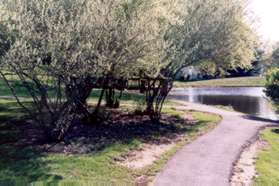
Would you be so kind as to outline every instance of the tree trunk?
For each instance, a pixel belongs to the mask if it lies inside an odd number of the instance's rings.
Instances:
[[[108,88],[106,91],[106,106],[110,108],[118,108],[119,106],[119,100],[117,96],[116,97],[115,89],[113,88]]]
[[[87,117],[90,117],[90,113],[87,109],[87,105],[86,101],[87,99],[90,95],[93,88],[92,84],[88,81],[86,80],[82,80],[72,79],[70,84],[66,86],[66,97],[67,101],[64,104],[60,110],[58,114],[59,114],[56,118],[52,123],[55,128],[52,134],[53,138],[59,141],[63,140],[70,127],[78,120],[81,120]]]
[[[101,92],[101,95],[100,96],[97,104],[94,112],[93,115],[97,115],[99,112],[100,108],[103,98],[105,92],[105,88],[103,88]]]
[[[146,112],[149,116],[150,118],[153,122],[157,122],[159,121],[161,117],[161,113],[164,102],[169,93],[172,88],[172,81],[170,80],[165,79],[161,79],[157,78],[159,79],[159,83],[154,80],[151,84],[149,81],[148,85],[148,89],[146,91],[146,104],[147,104],[146,108]]]

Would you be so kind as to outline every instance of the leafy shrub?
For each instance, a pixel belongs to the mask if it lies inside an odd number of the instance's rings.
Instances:
[[[276,68],[272,69],[267,73],[266,78],[266,95],[270,97],[273,100],[277,102],[279,101],[279,68]]]

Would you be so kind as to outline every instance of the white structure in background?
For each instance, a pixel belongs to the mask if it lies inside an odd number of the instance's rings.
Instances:
[[[198,70],[193,66],[188,66],[190,67],[183,68],[179,74],[178,72],[178,76],[177,74],[176,79],[181,80],[185,80],[190,81],[202,79],[202,76],[199,70]]]

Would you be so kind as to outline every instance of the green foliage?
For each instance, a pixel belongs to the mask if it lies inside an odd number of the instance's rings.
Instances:
[[[266,75],[266,92],[267,96],[268,96],[273,100],[277,102],[279,101],[279,68],[276,68],[269,70]]]
[[[2,35],[0,33],[0,46],[5,46],[3,39],[7,33],[16,33],[10,47],[5,47],[5,53],[1,59],[0,75],[18,102],[37,122],[51,131],[48,136],[61,140],[74,121],[88,118],[98,112],[99,103],[93,113],[87,108],[87,99],[94,88],[102,88],[107,96],[101,94],[98,103],[102,102],[104,96],[107,100],[107,106],[117,107],[119,103],[114,93],[116,89],[123,90],[128,79],[136,77],[153,79],[145,90],[148,95],[146,109],[150,113],[155,113],[157,120],[166,96],[172,87],[172,79],[181,68],[206,61],[211,63],[203,68],[210,66],[212,75],[215,69],[230,68],[244,64],[252,58],[254,45],[254,36],[249,25],[245,22],[245,6],[242,1],[220,0],[199,1],[193,0],[184,1],[176,0],[96,0],[92,1],[82,0],[50,0],[46,1],[30,0],[7,0],[5,8],[6,20],[5,29],[0,28]],[[26,93],[33,101],[31,110],[20,101],[20,91]],[[8,78],[15,75],[18,82],[13,82]],[[18,86],[23,87],[24,91],[19,90]],[[158,84],[157,79],[161,79]]]
[[[169,66],[173,74],[183,68],[192,65],[197,65],[201,62],[207,61],[212,62],[216,66],[215,69],[233,69],[239,66],[249,66],[255,57],[254,50],[257,41],[254,33],[252,30],[251,25],[247,24],[245,13],[245,5],[244,1],[215,0],[203,1],[189,0],[186,4],[181,20],[169,30],[166,37],[172,44],[169,52],[171,63]]]
[[[198,66],[199,71],[200,70],[202,75],[208,77],[215,77],[217,76],[216,72],[218,71],[218,67],[214,61],[205,60],[201,62],[200,63]],[[223,74],[218,75],[221,76],[225,74]]]
[[[152,72],[153,70],[159,72],[155,64],[148,65],[143,62],[146,56],[152,56],[155,50],[159,50],[156,40],[160,33],[158,28],[151,25],[156,22],[156,17],[145,13],[154,7],[148,6],[145,0],[134,0],[130,1],[120,0],[111,0],[105,1],[101,0],[89,1],[85,0],[75,1],[64,0],[60,1],[52,0],[47,1],[27,0],[15,0],[16,2],[13,7],[5,6],[8,18],[6,29],[8,33],[17,32],[13,43],[5,53],[1,61],[0,76],[10,89],[13,95],[32,117],[39,123],[50,129],[62,132],[67,130],[74,120],[88,117],[89,113],[85,102],[93,88],[112,86],[110,82],[104,81],[116,79],[126,79],[138,74],[142,70]],[[32,98],[34,108],[29,109],[20,102],[18,90],[18,85],[24,89],[28,96]],[[10,76],[16,77],[18,82],[11,82]],[[1,34],[0,43],[4,47]]]

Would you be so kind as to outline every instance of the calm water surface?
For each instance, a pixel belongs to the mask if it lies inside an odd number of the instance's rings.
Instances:
[[[170,97],[175,99],[184,100],[195,103],[199,103],[209,105],[215,105],[230,106],[235,110],[247,114],[252,115],[263,118],[275,120],[279,120],[279,114],[274,111],[270,103],[265,96],[264,92],[264,88],[258,87],[223,87],[221,88],[194,88],[176,89],[171,93]]]

